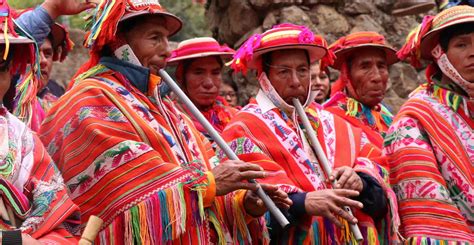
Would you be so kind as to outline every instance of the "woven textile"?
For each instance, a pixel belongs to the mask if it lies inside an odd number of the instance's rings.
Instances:
[[[384,152],[388,155],[391,170],[390,181],[397,195],[400,207],[399,211],[402,224],[402,234],[408,239],[408,244],[455,244],[472,244],[474,240],[474,180],[473,176],[474,170],[474,121],[468,117],[464,111],[464,103],[456,103],[448,98],[455,98],[451,96],[443,97],[439,95],[449,94],[441,88],[436,88],[435,93],[428,92],[427,85],[422,85],[404,105],[387,133]]]
[[[2,108],[2,112],[0,116],[0,186],[1,198],[4,204],[12,210],[16,220],[21,222],[20,230],[43,242],[50,242],[47,244],[68,244],[78,242],[72,237],[70,232],[76,232],[77,228],[78,208],[69,197],[61,175],[40,141],[22,122]],[[2,230],[10,230],[16,228],[12,226],[12,222],[0,218],[0,226]]]
[[[145,244],[208,244],[212,242],[222,244],[229,242],[239,244],[265,242],[250,238],[251,234],[246,225],[246,216],[243,210],[243,192],[238,192],[222,197],[215,197],[215,189],[214,178],[209,170],[217,163],[211,159],[214,155],[209,143],[199,133],[188,119],[176,110],[172,103],[161,100],[157,93],[149,98],[132,86],[127,79],[118,72],[99,65],[81,76],[72,87],[51,110],[41,129],[42,138],[53,158],[57,160],[73,199],[83,211],[82,220],[83,225],[91,215],[97,215],[105,222],[95,244],[128,244],[132,243]],[[265,234],[259,226],[250,229],[262,238]],[[250,226],[258,222],[254,219],[250,219]]]
[[[303,132],[296,126],[291,118],[274,107],[273,109],[267,110],[258,101],[260,93],[257,98],[238,112],[225,129],[223,135],[225,139],[237,155],[244,161],[258,164],[270,173],[268,177],[260,181],[279,185],[286,193],[307,192],[329,188],[325,182],[326,177],[318,163]],[[395,201],[394,195],[384,182],[383,176],[387,177],[384,169],[369,159],[379,157],[381,152],[369,144],[361,131],[350,126],[343,120],[323,110],[317,105],[313,103],[307,110],[307,114],[317,132],[318,138],[333,168],[344,166],[351,166],[357,171],[364,172],[375,178],[383,186],[389,199]],[[293,244],[356,244],[350,234],[347,224],[345,229],[339,229],[326,219],[306,216],[297,221],[297,225],[284,234],[285,240],[278,242]],[[392,202],[394,219],[388,217],[376,225],[371,218],[360,211],[355,211],[366,242],[365,244],[389,244],[389,239],[397,239],[390,229],[396,230],[397,224],[396,203]],[[217,154],[222,158],[222,154]]]
[[[348,97],[344,92],[338,92],[325,103],[324,106],[325,110],[335,114],[350,123],[354,127],[362,129],[371,143],[381,149],[383,146],[383,137],[386,131],[392,122],[393,116],[391,112],[382,103],[373,108],[368,107],[354,99]]]

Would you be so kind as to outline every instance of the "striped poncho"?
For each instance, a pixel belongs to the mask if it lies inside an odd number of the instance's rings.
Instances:
[[[288,193],[307,192],[329,188],[325,182],[326,176],[319,165],[303,132],[295,125],[293,120],[274,106],[261,90],[256,99],[239,111],[225,129],[223,135],[230,146],[243,161],[259,164],[268,172],[270,176],[261,181],[278,185]],[[397,239],[396,232],[397,226],[396,202],[394,195],[383,178],[385,170],[374,162],[370,158],[376,159],[381,154],[377,147],[370,145],[361,130],[352,127],[342,119],[321,109],[317,104],[313,103],[307,110],[307,114],[317,133],[318,138],[333,168],[344,166],[349,166],[372,177],[381,185],[393,208],[388,216],[392,215],[393,219],[388,217],[381,222],[377,223],[368,215],[359,210],[355,210],[366,244],[389,244],[389,239]],[[328,220],[318,217],[306,216],[299,220],[295,221],[294,226],[278,242],[284,244],[357,244],[353,239],[346,224],[346,228],[342,230],[337,228]]]
[[[389,110],[381,103],[374,108],[369,108],[356,100],[348,97],[344,92],[338,92],[330,98],[324,105],[325,110],[335,114],[349,122],[354,127],[362,129],[372,144],[380,148],[383,148],[383,136],[390,125],[392,121],[393,116]]]
[[[403,106],[387,133],[384,150],[388,157],[391,168],[390,179],[399,202],[399,211],[402,224],[402,235],[406,237],[409,244],[474,244],[474,236],[474,121],[465,113],[466,107],[463,97],[445,89],[435,86],[433,91],[429,91],[426,85],[422,85]]]
[[[78,241],[70,234],[77,232],[79,215],[77,207],[68,196],[66,187],[58,170],[36,135],[31,132],[26,125],[3,108],[1,108],[0,117],[0,185],[2,208],[0,220],[0,230],[9,230],[19,228],[24,232],[43,243],[50,244],[71,244]],[[8,216],[3,208],[11,210]]]
[[[248,218],[243,210],[243,196],[245,192],[232,193],[222,197],[216,197],[214,178],[209,170],[217,163],[212,161],[214,154],[208,141],[203,138],[188,119],[176,110],[171,102],[162,101],[156,89],[150,89],[154,94],[148,97],[131,84],[125,76],[102,65],[98,65],[82,75],[50,111],[41,129],[42,139],[61,170],[72,197],[82,210],[82,224],[86,222],[91,214],[105,220],[95,244],[181,244],[238,243],[262,242],[255,238],[251,240],[246,221],[251,225],[257,221]],[[159,84],[159,79],[151,75],[150,86]],[[265,233],[258,228],[251,228],[262,237]]]

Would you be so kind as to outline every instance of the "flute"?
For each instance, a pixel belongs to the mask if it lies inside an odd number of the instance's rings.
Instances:
[[[158,72],[163,79],[170,87],[173,91],[185,105],[189,108],[191,112],[204,127],[211,137],[216,143],[224,152],[230,160],[239,160],[238,156],[231,149],[224,140],[209,122],[191,101],[187,96],[170,76],[167,72],[162,69]],[[281,226],[282,228],[286,228],[290,223],[281,211],[259,185],[256,192],[259,197],[264,203],[267,208]],[[258,184],[255,180],[249,180],[250,183]]]
[[[301,119],[303,123],[303,125],[306,130],[313,149],[327,176],[330,176],[332,172],[332,169],[324,152],[316,136],[316,134],[312,127],[306,114],[303,107],[300,102],[297,98],[293,98],[293,103],[296,109],[297,113]],[[357,241],[363,241],[363,237],[357,224],[350,224],[350,229],[354,236]],[[351,208],[346,206],[342,208],[344,208],[349,214],[353,216]],[[332,184],[335,186],[337,181],[335,179]]]

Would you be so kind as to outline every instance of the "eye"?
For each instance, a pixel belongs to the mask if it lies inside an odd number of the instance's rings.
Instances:
[[[309,68],[304,66],[298,68],[298,73],[302,74],[305,73],[309,72]]]
[[[455,47],[460,48],[466,48],[467,47],[467,43],[463,42],[459,42],[455,44]]]
[[[277,71],[278,75],[286,76],[291,74],[291,71],[288,69],[280,69]]]

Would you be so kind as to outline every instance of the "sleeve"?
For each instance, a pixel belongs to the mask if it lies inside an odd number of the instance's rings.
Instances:
[[[24,32],[28,33],[37,42],[40,47],[49,34],[51,30],[51,26],[54,21],[47,12],[42,6],[39,6],[32,11],[29,11],[25,13],[18,17],[15,21],[20,29]]]
[[[265,144],[266,140],[262,138],[257,139],[248,133],[250,131],[249,127],[245,121],[242,121],[237,125],[228,126],[223,133],[223,136],[227,143],[239,158],[240,160],[259,165],[268,173],[268,177],[258,180],[264,183],[274,184],[278,186],[288,193],[302,192],[287,175],[285,169],[280,164],[276,162],[263,151],[257,144]],[[222,160],[227,159],[222,150],[218,149],[217,152],[217,156]],[[269,148],[271,145],[266,144]]]
[[[74,204],[68,194],[67,189],[61,176],[58,170],[36,135],[33,135],[34,140],[33,157],[33,167],[28,180],[25,184],[24,192],[28,197],[32,206],[28,216],[23,223],[21,228],[23,232],[30,234],[34,238],[39,239],[43,238],[48,240],[52,244],[63,244],[64,241],[75,242],[75,239],[72,234],[78,230],[79,212],[78,207]]]
[[[358,174],[361,179],[363,183],[363,189],[359,196],[355,199],[363,203],[364,207],[363,206],[362,211],[370,216],[375,220],[379,220],[387,215],[388,209],[388,203],[387,198],[384,191],[382,187],[377,181],[376,179],[365,173],[360,172],[356,174]]]

